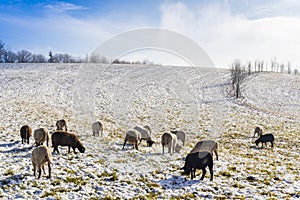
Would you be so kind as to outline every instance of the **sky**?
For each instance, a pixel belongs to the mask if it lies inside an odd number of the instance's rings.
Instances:
[[[50,50],[54,53],[69,53],[75,56],[83,57],[91,52],[104,42],[119,34],[137,29],[153,27],[174,31],[185,36],[194,41],[201,47],[218,67],[228,67],[235,59],[239,59],[243,62],[253,61],[259,59],[269,62],[275,58],[280,62],[285,63],[290,62],[293,68],[300,68],[300,1],[296,0],[187,0],[180,1],[162,0],[78,0],[55,1],[17,0],[0,0],[0,40],[5,43],[7,48],[14,51],[25,49],[35,53],[41,53],[47,56]],[[160,64],[180,64],[184,63],[183,59],[168,53],[148,49],[132,53],[123,57],[129,59],[148,59]]]

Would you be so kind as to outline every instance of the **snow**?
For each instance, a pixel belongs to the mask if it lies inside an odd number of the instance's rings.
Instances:
[[[164,66],[144,66],[84,64],[0,64],[0,199],[70,199],[115,198],[127,199],[143,197],[150,199],[186,198],[190,199],[209,198],[244,198],[249,199],[284,198],[295,199],[300,197],[300,157],[299,134],[300,100],[299,96],[300,80],[299,76],[274,73],[263,73],[251,75],[245,82],[242,100],[235,100],[227,95],[230,72],[225,69]],[[67,153],[67,147],[59,147],[61,154],[53,154],[52,177],[49,181],[44,173],[40,180],[33,176],[31,157],[34,142],[32,137],[30,143],[22,145],[19,131],[22,125],[28,124],[34,129],[45,127],[51,132],[55,130],[55,122],[63,118],[67,120],[70,132],[76,133],[86,148],[86,153]],[[209,172],[203,181],[199,180],[201,173],[198,169],[195,180],[191,180],[190,176],[182,175],[185,157],[197,142],[203,139],[215,139],[219,144],[219,161],[214,160],[214,180],[209,182]],[[136,151],[129,144],[122,150],[125,131],[139,124],[152,126],[155,143],[152,148],[147,147],[144,141]],[[163,154],[159,138],[164,132],[179,128],[187,133],[186,145],[180,152],[173,155]],[[260,126],[264,133],[273,133],[275,137],[275,147],[257,148],[254,143],[253,133],[256,126]],[[92,137],[91,124],[98,119],[104,124],[104,137]]]

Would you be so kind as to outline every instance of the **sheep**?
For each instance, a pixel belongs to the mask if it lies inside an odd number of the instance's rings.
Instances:
[[[92,124],[93,136],[97,136],[95,135],[99,136],[99,132],[101,132],[101,137],[103,134],[103,126],[101,122],[99,121],[97,121]]]
[[[184,147],[185,144],[185,139],[186,135],[185,132],[181,131],[176,131],[172,130],[171,133],[175,134],[177,136],[178,140],[181,140],[183,144]]]
[[[262,135],[262,129],[260,127],[256,127],[254,133],[254,138],[256,134],[256,132],[259,137]]]
[[[51,137],[52,142],[52,146],[54,147],[53,153],[57,152],[59,154],[58,148],[59,144],[61,146],[68,146],[68,153],[70,153],[71,146],[75,154],[77,153],[75,149],[77,148],[81,154],[85,152],[85,148],[82,144],[79,139],[75,134],[64,131],[57,131],[53,133]]]
[[[50,137],[47,129],[45,128],[38,128],[40,129],[36,129],[34,132],[34,138],[36,146],[44,145],[42,144],[46,141],[47,146],[49,146],[49,139]]]
[[[25,125],[21,127],[20,131],[20,135],[22,140],[22,144],[27,142],[28,145],[29,143],[29,139],[32,135],[32,130],[30,126],[26,125]]]
[[[133,145],[133,150],[135,147],[137,151],[138,149],[138,141],[142,140],[141,139],[141,133],[135,130],[131,130],[127,131],[125,135],[125,139],[124,141],[123,148],[122,148],[123,150],[125,146],[127,142],[128,142],[128,143]]]
[[[135,126],[133,129],[139,132],[140,132],[141,136],[140,143],[138,144],[140,144],[142,140],[146,140],[148,148],[149,147],[151,147],[155,142],[152,140],[149,129],[143,128],[145,127]]]
[[[262,143],[262,147],[263,149],[263,144],[267,145],[265,144],[268,142],[272,143],[271,144],[272,149],[274,145],[274,135],[272,134],[263,134],[265,135],[261,135],[255,142],[255,143],[257,147],[259,143]]]
[[[216,160],[218,160],[218,152],[217,154],[218,147],[218,143],[213,140],[202,140],[204,141],[197,142],[193,149],[192,149],[190,153],[193,153],[201,151],[207,151],[211,152],[212,156],[214,151],[216,155]]]
[[[203,172],[201,177],[200,180],[203,180],[205,176],[206,172],[206,169],[204,169],[208,166],[210,173],[210,181],[214,180],[213,179],[213,159],[211,153],[207,151],[201,151],[199,152],[191,153],[186,156],[184,167],[181,168],[181,170],[183,169],[185,174],[187,175],[191,174],[191,179],[195,178],[196,177],[195,175],[196,169],[202,169],[202,173]]]
[[[51,153],[49,148],[45,146],[40,146],[36,148],[32,151],[31,161],[32,160],[34,174],[34,178],[36,175],[36,171],[38,171],[38,180],[41,176],[41,169],[43,170],[44,174],[46,174],[45,171],[44,166],[47,162],[48,166],[49,174],[48,178],[51,178],[51,170],[52,158]]]
[[[65,129],[66,132],[67,130],[67,125],[66,120],[62,119],[60,121],[59,119],[56,123],[57,130],[63,130],[63,126]]]
[[[162,152],[164,155],[164,147],[167,146],[168,146],[169,151],[170,155],[175,152],[179,152],[182,147],[180,144],[178,144],[177,136],[173,134],[169,133],[165,133],[161,136]]]

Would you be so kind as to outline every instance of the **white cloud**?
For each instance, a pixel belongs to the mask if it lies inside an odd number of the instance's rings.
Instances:
[[[64,2],[55,2],[57,3],[45,5],[44,8],[49,9],[53,11],[59,12],[77,10],[82,10],[89,9],[83,6],[70,3]]]
[[[191,8],[181,2],[174,3],[164,3],[161,7],[162,16],[161,21],[161,27],[177,31],[195,40],[199,45],[204,48],[218,67],[227,67],[236,57],[245,61],[259,58],[268,61],[274,57],[285,62],[291,61],[292,65],[300,66],[300,59],[297,55],[300,50],[300,18],[295,16],[294,17],[284,16],[264,18],[248,19],[245,15],[239,14],[233,14],[230,10],[230,5],[217,3],[198,6]]]

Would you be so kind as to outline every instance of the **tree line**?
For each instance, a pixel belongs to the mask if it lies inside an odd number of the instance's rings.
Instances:
[[[269,64],[266,62],[262,60],[258,59],[253,62],[249,61],[246,63],[242,64],[240,60],[236,59],[231,65],[231,82],[233,95],[236,99],[241,97],[242,88],[242,84],[245,78],[250,75],[256,73],[264,72],[266,71],[283,73],[299,75],[299,72],[297,68],[292,69],[291,62],[287,62],[286,64],[282,62],[280,63],[276,58],[272,58]]]

